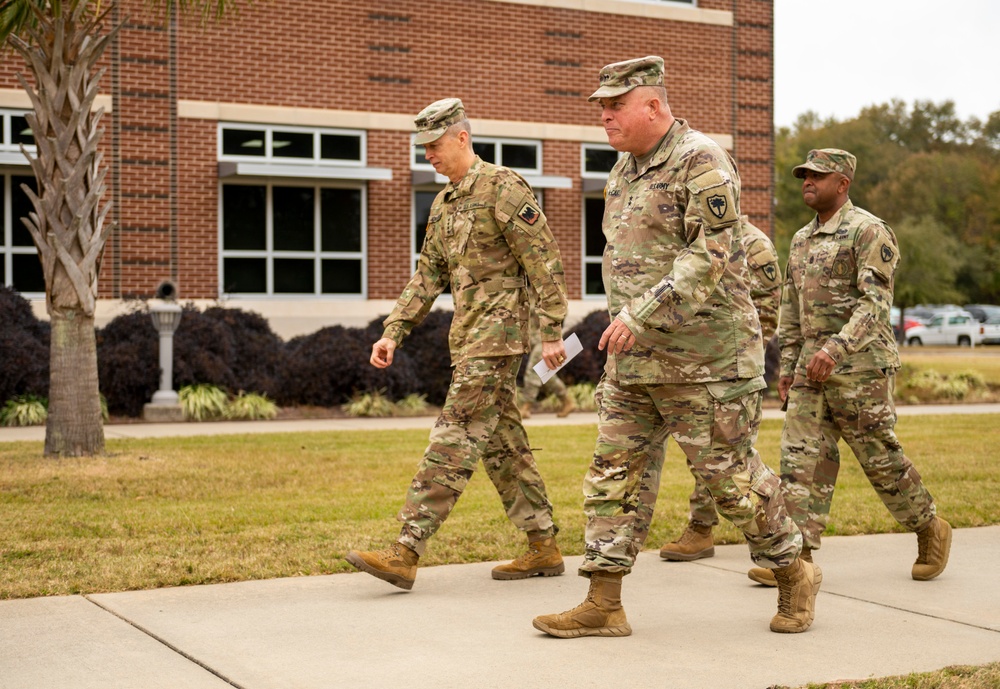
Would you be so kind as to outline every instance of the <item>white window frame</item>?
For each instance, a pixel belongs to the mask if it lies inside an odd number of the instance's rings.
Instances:
[[[532,168],[518,167],[504,164],[502,157],[502,148],[496,164],[502,165],[525,175],[541,175],[544,168],[543,159],[543,148],[541,140],[533,139],[523,139],[499,137],[474,136],[473,144],[493,144],[494,146],[513,145],[534,147],[536,151],[536,166]],[[412,139],[416,136],[411,134],[411,170],[435,170],[429,163],[417,163],[417,153],[423,154],[424,146],[413,143]]]
[[[368,261],[367,238],[368,230],[367,207],[367,185],[363,182],[319,183],[315,181],[279,178],[261,178],[257,179],[233,179],[219,184],[218,207],[218,259],[219,293],[222,298],[235,300],[244,299],[309,299],[365,300],[368,293]],[[265,227],[265,248],[261,250],[225,250],[224,244],[223,186],[264,186],[266,210]],[[314,189],[314,251],[287,251],[274,249],[273,205],[273,190],[274,186],[308,187]],[[355,189],[360,191],[361,245],[359,252],[322,251],[322,220],[321,191],[325,188]],[[228,258],[245,258],[264,259],[266,268],[266,292],[225,292],[224,260]],[[314,268],[314,293],[274,292],[274,259],[312,259]],[[323,259],[359,260],[361,267],[361,284],[359,293],[322,293],[322,263]]]
[[[252,162],[288,165],[305,165],[359,167],[365,167],[367,163],[367,130],[325,128],[263,124],[220,122],[217,129],[217,157],[220,162]],[[264,156],[252,155],[224,154],[223,149],[223,130],[264,131]],[[273,140],[275,131],[284,132],[313,134],[313,158],[303,158],[275,156],[273,152]],[[339,159],[321,158],[321,138],[324,134],[338,136],[357,136],[360,142],[359,159]]]
[[[14,223],[19,223],[21,219],[13,217],[13,177],[18,176],[32,177],[31,170],[5,169],[0,172],[3,177],[3,227],[0,236],[3,240],[0,246],[0,259],[3,263],[4,271],[3,285],[16,288],[25,298],[32,299],[43,298],[45,294],[44,290],[40,292],[32,292],[22,291],[18,286],[13,284],[13,256],[18,255],[29,255],[37,257],[37,249],[34,243],[24,246],[12,244],[14,229]]]
[[[602,190],[594,189],[586,190],[582,193],[580,201],[581,215],[581,231],[580,254],[581,269],[580,274],[582,299],[586,301],[591,300],[601,300],[606,299],[605,293],[588,293],[587,288],[587,265],[603,265],[603,255],[595,256],[587,254],[587,214],[586,209],[587,199],[591,199],[603,197],[603,187],[608,177],[608,173],[588,170],[586,166],[587,150],[616,151],[609,144],[583,143],[580,149],[580,172],[582,180],[598,180],[602,182]],[[616,152],[619,159],[623,156],[623,152]]]

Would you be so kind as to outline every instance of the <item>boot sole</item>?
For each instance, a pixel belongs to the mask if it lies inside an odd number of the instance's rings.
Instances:
[[[670,561],[691,561],[699,559],[714,557],[714,546],[697,552],[688,554],[661,550],[659,554],[661,558]]]
[[[919,581],[928,581],[934,579],[942,573],[946,567],[949,559],[952,540],[952,529],[949,523],[947,533],[944,560],[940,568],[932,574],[928,575],[913,575],[912,578]]]
[[[823,579],[822,572],[817,566],[815,569],[816,575],[812,589],[811,597],[813,601],[812,612],[807,622],[804,626],[796,628],[784,628],[780,627],[776,628],[772,623],[770,630],[776,633],[800,633],[809,629],[814,620],[815,614],[815,602]]]
[[[632,631],[630,625],[626,624],[621,626],[611,627],[599,627],[593,628],[585,627],[568,630],[554,629],[536,619],[532,621],[534,628],[549,635],[559,638],[578,638],[588,636],[619,637],[623,637],[631,635]]]
[[[517,580],[526,579],[535,576],[540,576],[547,577],[561,575],[565,570],[564,563],[557,566],[548,568],[538,568],[521,572],[492,571],[492,578],[496,580]]]
[[[405,590],[411,590],[415,581],[396,574],[385,572],[373,567],[351,551],[344,559],[358,569],[386,582]]]
[[[757,575],[752,571],[748,571],[748,578],[753,581],[759,584],[769,587],[777,587],[777,581],[773,578],[764,578]]]

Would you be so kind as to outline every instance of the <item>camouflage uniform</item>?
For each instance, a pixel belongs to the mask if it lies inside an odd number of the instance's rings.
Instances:
[[[423,555],[428,540],[446,519],[481,459],[510,519],[519,529],[544,536],[556,533],[551,506],[528,443],[516,404],[516,375],[528,342],[528,282],[537,294],[541,337],[545,340],[560,340],[567,302],[563,270],[556,242],[527,183],[512,170],[487,163],[477,157],[461,182],[447,184],[432,205],[418,267],[385,322],[383,335],[399,343],[427,315],[446,285],[450,284],[455,310],[449,340],[454,372],[445,403],[398,518],[403,524],[398,542]]]
[[[742,252],[734,252],[731,261],[738,261],[745,257],[748,270],[747,277],[751,299],[756,309],[761,328],[762,340],[765,347],[776,331],[781,297],[782,277],[774,245],[764,232],[750,223],[746,216],[741,217],[741,240]],[[715,503],[703,481],[695,474],[695,487],[689,499],[690,509],[689,523],[702,526],[715,526],[719,521]],[[752,430],[752,434],[755,439],[760,426],[758,422]]]
[[[539,397],[541,392],[544,396],[554,395],[561,400],[565,399],[568,393],[565,385],[558,375],[553,375],[544,384],[533,369],[536,364],[542,361],[542,343],[537,314],[532,306],[529,329],[529,355],[523,381],[522,394],[524,401],[529,404],[534,403]]]
[[[647,161],[640,163],[631,153],[620,159],[608,178],[603,229],[607,240],[602,268],[610,315],[621,320],[637,338],[630,351],[609,352],[605,373],[598,387],[599,435],[592,463],[585,478],[586,552],[580,574],[629,571],[646,537],[655,502],[666,439],[671,436],[679,443],[694,471],[708,486],[720,511],[746,534],[753,560],[770,568],[790,566],[801,550],[801,535],[783,510],[778,478],[753,451],[754,431],[759,420],[764,367],[760,328],[745,280],[746,262],[731,249],[740,241],[738,176],[731,158],[713,141],[678,118]]]
[[[900,364],[896,342],[890,323],[894,274],[900,257],[895,234],[883,221],[848,201],[823,225],[816,218],[795,234],[791,244],[778,333],[781,350],[781,377],[794,377],[789,391],[781,444],[782,491],[789,512],[802,531],[806,546],[817,550],[826,525],[840,463],[838,440],[842,437],[855,454],[871,484],[895,520],[913,532],[928,524],[936,514],[934,502],[912,462],[907,458],[894,432],[896,417],[892,395],[895,372]],[[823,171],[839,170],[853,178],[854,156],[834,148],[809,152],[809,163],[795,169],[817,169],[809,164],[816,160]],[[827,381],[808,380],[805,370],[812,356],[821,349],[837,363]]]

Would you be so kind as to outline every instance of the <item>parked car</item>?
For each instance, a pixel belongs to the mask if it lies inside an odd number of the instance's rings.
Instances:
[[[900,308],[891,306],[890,321],[895,337],[898,342],[902,342],[905,338],[904,333],[914,326],[922,324],[922,321],[912,317],[911,310],[907,308],[903,323],[903,333],[900,332]]]
[[[979,324],[972,314],[963,310],[937,312],[926,325],[915,326],[906,331],[906,342],[911,345],[947,345],[972,346],[979,343],[981,337]]]
[[[973,314],[974,317],[981,323],[985,322],[988,318],[993,317],[1000,316],[1000,306],[987,304],[969,304],[962,308],[967,311]]]
[[[1000,344],[1000,314],[991,316],[984,322],[980,323],[980,342],[983,344]]]

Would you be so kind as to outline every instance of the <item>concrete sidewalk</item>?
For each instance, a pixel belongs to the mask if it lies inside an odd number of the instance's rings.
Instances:
[[[186,437],[206,435],[229,435],[271,433],[291,433],[354,430],[425,429],[429,432],[435,420],[429,416],[412,417],[364,418],[336,418],[262,421],[226,421],[204,422],[107,424],[104,428],[106,439],[166,437]],[[896,407],[899,416],[942,414],[1000,414],[1000,404],[921,405]],[[576,412],[565,418],[557,418],[554,413],[537,413],[524,422],[525,427],[597,424],[597,414],[590,412]],[[0,442],[23,441],[45,441],[45,428],[41,426],[29,427],[0,427]],[[765,409],[762,416],[766,419],[781,419],[785,413],[777,409]]]
[[[659,686],[686,689],[751,689],[927,671],[955,664],[980,664],[1000,660],[1000,526],[956,530],[949,568],[936,580],[920,583],[909,578],[917,540],[911,533],[827,538],[816,559],[825,573],[814,625],[806,634],[771,634],[767,625],[776,608],[776,591],[753,584],[745,575],[749,562],[746,545],[718,546],[716,557],[692,563],[665,563],[652,551],[643,553],[624,586],[623,599],[634,633],[628,638],[553,639],[531,628],[533,616],[570,609],[583,599],[588,583],[574,574],[581,557],[568,558],[566,576],[506,582],[490,579],[491,563],[423,568],[412,591],[404,592],[363,573],[344,574],[82,596],[0,601],[0,689],[226,689],[327,689],[331,687],[496,688]]]

